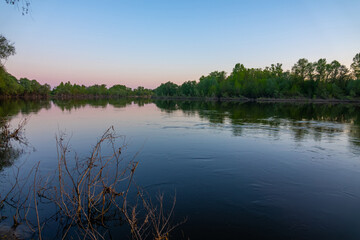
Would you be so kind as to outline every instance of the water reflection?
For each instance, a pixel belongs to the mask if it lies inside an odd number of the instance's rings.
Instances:
[[[271,135],[276,139],[281,129],[285,128],[290,130],[295,141],[303,141],[307,136],[311,136],[314,140],[319,141],[324,137],[331,138],[335,136],[339,133],[347,132],[350,137],[350,142],[355,145],[360,146],[359,140],[360,136],[359,125],[360,127],[360,106],[353,104],[322,104],[266,103],[232,102],[198,101],[176,101],[168,100],[132,99],[122,98],[120,99],[69,100],[67,101],[54,100],[54,104],[63,110],[71,111],[73,109],[83,108],[87,106],[105,108],[110,105],[116,108],[124,108],[132,104],[139,106],[155,103],[158,108],[169,114],[180,111],[187,116],[198,116],[202,119],[207,121],[215,127],[220,124],[222,128],[227,123],[231,124],[232,131],[234,136],[242,136],[244,133],[244,128],[249,129],[256,128]],[[346,123],[347,125],[339,125],[335,123]]]
[[[253,103],[186,101],[154,101],[147,99],[101,99],[97,100],[77,100],[45,102],[29,102],[15,101],[0,105],[1,116],[11,116],[33,114],[28,127],[28,135],[39,150],[31,154],[29,163],[41,159],[44,171],[52,171],[57,167],[56,150],[53,137],[58,129],[66,129],[73,135],[72,142],[74,149],[79,149],[79,155],[86,156],[93,141],[106,128],[112,125],[123,134],[133,138],[128,148],[135,153],[141,148],[139,159],[141,163],[137,173],[137,182],[151,193],[158,193],[159,189],[173,193],[175,188],[178,198],[175,213],[179,218],[188,217],[189,221],[181,229],[180,238],[184,233],[192,239],[236,239],[242,237],[246,239],[276,238],[281,239],[342,239],[359,239],[360,233],[357,220],[360,212],[358,205],[360,194],[358,184],[360,167],[357,162],[360,151],[360,106],[348,104],[327,105],[320,104]]]
[[[289,129],[295,141],[303,141],[309,134],[315,141],[319,141],[324,137],[331,138],[342,132],[348,133],[351,139],[351,143],[360,146],[359,142],[360,134],[359,128],[360,126],[360,106],[351,104],[315,104],[263,103],[205,102],[195,101],[191,102],[187,101],[156,101],[155,105],[167,113],[171,113],[175,111],[181,111],[188,116],[197,115],[202,119],[204,119],[214,124],[226,124],[228,121],[231,125],[234,136],[242,136],[244,128],[250,129],[255,127],[263,131],[267,131],[275,137],[277,136],[281,129]]]
[[[10,122],[13,117],[21,113],[25,117],[32,113],[36,113],[42,109],[49,109],[51,106],[50,101],[30,101],[17,100],[13,101],[0,101],[0,172],[5,168],[11,166],[14,162],[24,151],[25,137],[19,134],[24,134],[20,131],[18,135],[13,132],[17,130],[22,131],[19,126],[10,126],[9,122]],[[21,145],[18,144],[21,143]]]
[[[19,148],[13,147],[5,148],[1,148],[0,146],[0,173],[4,168],[12,166],[14,162],[20,155],[23,151]]]
[[[15,100],[0,100],[0,117],[2,118],[7,117],[11,117],[20,113],[24,115],[26,115],[39,112],[42,109],[50,109],[51,107],[51,102],[47,100],[37,101],[26,101],[19,99]]]
[[[331,138],[340,133],[346,132],[349,136],[349,141],[356,146],[360,146],[360,106],[353,104],[305,104],[283,103],[265,103],[231,102],[197,101],[181,101],[141,99],[135,99],[121,98],[119,99],[101,99],[85,100],[81,99],[69,100],[53,100],[54,105],[58,107],[63,111],[70,111],[90,106],[96,108],[105,108],[109,105],[115,108],[124,108],[134,103],[139,107],[155,103],[158,108],[162,111],[169,114],[180,111],[185,115],[189,117],[194,116],[198,116],[203,120],[208,121],[213,127],[230,125],[234,136],[242,136],[244,134],[244,129],[259,129],[276,138],[282,128],[290,131],[295,141],[302,141],[308,136],[312,137],[314,140],[319,141],[324,137]],[[24,115],[37,112],[43,108],[51,109],[51,101],[27,101],[17,100],[15,101],[4,101],[0,102],[0,117],[13,116],[21,113]]]
[[[116,99],[82,99],[60,100],[53,100],[54,104],[62,110],[64,111],[65,110],[70,111],[74,109],[78,109],[83,108],[87,106],[103,108],[105,108],[109,105],[111,105],[115,107],[116,108],[123,108],[133,103],[138,105],[139,107],[143,106],[152,102],[150,99],[134,98],[131,99],[127,98],[118,98]]]

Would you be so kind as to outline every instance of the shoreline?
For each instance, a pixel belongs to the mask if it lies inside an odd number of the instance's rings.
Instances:
[[[246,102],[269,103],[306,103],[329,104],[360,104],[360,98],[352,99],[320,99],[298,98],[253,98],[239,97],[235,98],[229,97],[185,97],[177,96],[173,97],[153,96],[98,96],[81,95],[77,96],[43,96],[29,95],[27,96],[0,96],[0,100],[30,100],[35,101],[40,100],[58,100],[62,101],[73,100],[93,100],[116,99],[142,99],[153,100],[176,101],[200,101],[223,102],[240,102],[244,103]]]
[[[229,102],[247,102],[270,103],[321,103],[325,104],[327,103],[338,104],[343,103],[360,104],[360,99],[319,99],[297,98],[244,98],[246,97],[240,98],[228,98],[230,97],[223,98],[225,97],[219,98],[215,97],[211,98],[205,97],[164,97],[152,96],[151,99],[156,100],[169,100],[192,101],[206,101]]]

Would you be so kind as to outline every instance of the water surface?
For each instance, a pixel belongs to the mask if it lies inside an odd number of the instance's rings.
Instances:
[[[33,102],[14,101],[0,103],[0,116],[12,116],[11,124],[15,124],[24,117],[30,116],[26,131],[26,137],[35,151],[27,151],[1,169],[1,177],[12,171],[12,163],[30,168],[35,162],[41,161],[41,172],[53,171],[57,165],[55,134],[64,130],[71,139],[71,147],[81,156],[87,156],[99,137],[109,126],[114,126],[118,134],[126,136],[128,147],[123,156],[130,158],[136,153],[140,163],[136,173],[136,182],[152,195],[163,191],[169,198],[176,193],[176,204],[174,222],[187,218],[187,222],[174,231],[174,238],[207,239],[360,239],[360,106],[347,105],[265,103],[235,103],[134,100],[114,100]],[[114,236],[122,231],[113,229]]]

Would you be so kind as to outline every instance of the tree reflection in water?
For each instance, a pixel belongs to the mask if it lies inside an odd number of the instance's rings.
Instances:
[[[50,101],[34,101],[14,100],[9,101],[0,101],[0,172],[5,168],[11,166],[14,162],[24,151],[24,146],[28,145],[25,135],[24,130],[29,115],[37,112],[44,108],[48,110],[51,106]],[[18,124],[10,124],[11,120],[20,113],[22,114],[23,118]]]

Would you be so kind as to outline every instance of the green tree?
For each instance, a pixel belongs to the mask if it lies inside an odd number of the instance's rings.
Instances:
[[[344,82],[349,80],[350,78],[349,74],[349,70],[345,65],[341,65],[339,69],[338,77],[338,81],[343,83]]]
[[[123,97],[131,95],[131,89],[128,88],[124,85],[115,85],[110,88],[109,89],[109,95],[114,96],[118,96]]]
[[[0,66],[3,67],[3,61],[4,61],[10,56],[15,54],[16,53],[14,45],[7,40],[3,35],[0,35]]]
[[[215,72],[211,72],[208,76],[202,76],[200,79],[198,86],[199,92],[202,97],[220,97],[223,95],[220,91],[220,84],[221,84],[226,81],[226,74],[224,71],[218,72],[220,71],[213,71]]]
[[[299,59],[297,63],[292,67],[292,71],[295,76],[301,78],[299,79],[305,80],[307,74],[307,68],[309,63],[307,59],[303,58],[301,59]]]
[[[180,87],[180,94],[184,96],[193,97],[198,96],[197,84],[196,81],[185,81]]]
[[[165,83],[162,83],[159,87],[155,89],[155,93],[159,96],[175,96],[177,95],[179,86],[176,84],[169,81]]]
[[[338,79],[340,72],[341,65],[338,61],[334,60],[335,61],[332,61],[328,68],[328,77],[331,82],[335,82],[337,79],[338,81]]]
[[[315,69],[317,73],[317,80],[320,81],[325,81],[326,79],[327,68],[326,59],[319,59],[317,63],[315,65]]]
[[[278,63],[275,65],[276,64],[271,64],[270,70],[272,77],[276,77],[278,78],[282,77],[283,72],[282,65],[283,64]]]
[[[360,79],[360,53],[358,53],[358,55],[357,53],[353,59],[353,64],[352,62],[351,67],[356,78],[359,79]]]
[[[306,67],[306,75],[307,79],[313,81],[314,79],[314,72],[316,67],[316,63],[313,63],[309,62]]]

